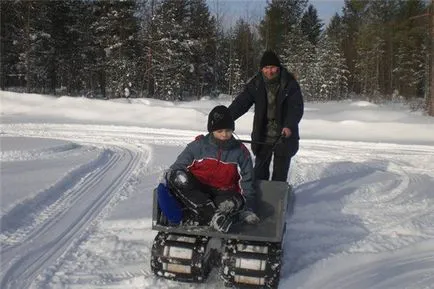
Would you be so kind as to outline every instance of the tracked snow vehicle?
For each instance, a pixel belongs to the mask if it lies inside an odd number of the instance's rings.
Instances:
[[[282,244],[286,225],[285,221],[288,213],[292,212],[294,197],[291,187],[285,182],[265,181],[260,181],[257,192],[258,200],[258,208],[257,212],[262,222],[256,225],[249,225],[242,223],[232,225],[228,233],[218,232],[208,227],[181,226],[169,226],[158,206],[156,191],[154,191],[153,212],[153,219],[152,228],[158,231],[152,247],[151,268],[155,275],[169,279],[187,282],[204,282],[213,267],[218,267],[220,275],[227,287],[244,288],[278,288],[280,271],[282,264]]]

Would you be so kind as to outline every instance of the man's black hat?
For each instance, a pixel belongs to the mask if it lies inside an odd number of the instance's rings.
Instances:
[[[207,127],[209,132],[211,132],[222,129],[228,129],[235,130],[235,124],[231,114],[229,110],[226,106],[222,105],[221,105],[214,107],[211,111],[208,116],[208,123]]]
[[[268,50],[264,52],[260,62],[260,69],[261,69],[266,66],[275,66],[280,67],[281,65],[280,61],[278,57],[273,51]]]

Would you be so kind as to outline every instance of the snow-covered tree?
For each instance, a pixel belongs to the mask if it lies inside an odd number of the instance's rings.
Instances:
[[[24,27],[23,18],[21,14],[24,8],[23,2],[11,1],[0,1],[1,19],[0,17],[1,25],[0,34],[1,32],[0,53],[1,60],[0,75],[1,89],[12,86],[24,86],[24,76],[25,71],[21,68],[25,67],[20,61],[20,55],[24,50],[23,44],[24,42]]]
[[[254,34],[249,23],[248,23],[243,19],[239,19],[236,23],[233,30],[232,36],[231,36],[233,40],[232,44],[231,55],[231,59],[238,59],[241,70],[241,78],[245,81],[251,77],[257,70],[257,65],[255,65],[256,51],[255,47],[257,44]]]
[[[215,87],[214,85],[215,92],[228,92],[228,88],[229,84],[227,80],[226,74],[229,66],[231,51],[231,45],[232,41],[231,37],[232,33],[230,29],[227,33],[224,31],[222,23],[218,23],[216,33],[216,53],[214,65]]]
[[[136,79],[135,74],[138,68],[136,66],[138,54],[138,48],[137,44],[138,36],[138,20],[135,15],[135,5],[134,1],[120,1],[110,0],[110,1],[98,1],[94,10],[94,21],[90,27],[95,37],[94,42],[96,59],[95,68],[99,71],[100,81],[100,85],[108,88],[110,92],[110,96],[119,97],[125,96],[124,93],[126,87],[130,88],[137,85],[134,81]]]
[[[242,79],[242,75],[241,68],[239,61],[236,55],[233,55],[233,56],[229,64],[225,77],[228,84],[228,94],[230,95],[234,95],[240,92],[241,89],[244,83]]]
[[[50,67],[53,57],[55,51],[54,42],[51,32],[52,23],[49,17],[50,2],[30,1],[24,1],[22,4],[23,10],[21,15],[22,19],[22,32],[19,39],[22,50],[20,55],[19,68],[25,75],[26,84],[28,92],[53,93],[50,84]],[[30,15],[38,15],[38,17],[30,17]]]
[[[155,14],[152,35],[152,42],[155,43],[152,55],[153,72],[155,83],[155,93],[157,97],[172,100],[183,99],[183,93],[202,95],[204,88],[212,89],[208,86],[213,82],[213,59],[215,55],[215,23],[209,12],[205,2],[201,0],[164,0],[157,9]]]
[[[301,30],[298,26],[294,25],[290,32],[285,37],[285,41],[282,56],[283,65],[292,73],[295,75],[302,89],[305,98],[309,100],[315,99],[315,91],[317,91],[315,86],[316,60],[315,56],[316,52],[315,46],[308,40],[307,36],[303,34]]]
[[[186,81],[185,90],[188,90],[192,95],[201,96],[205,94],[209,94],[212,90],[212,86],[214,85],[216,60],[216,22],[215,18],[211,16],[210,12],[205,0],[189,0],[189,13],[190,17],[187,22],[187,32],[190,38],[190,43],[192,43],[190,61],[194,69],[193,75]]]
[[[323,24],[321,22],[318,17],[317,11],[314,7],[313,5],[309,5],[308,9],[305,11],[302,17],[300,24],[301,30],[303,33],[313,45],[317,44],[320,38],[321,33]]]
[[[316,75],[316,80],[318,84],[316,94],[316,100],[324,101],[333,100],[340,100],[346,97],[348,92],[348,76],[349,72],[347,68],[344,56],[339,44],[331,37],[324,36],[320,41],[317,50],[317,66],[318,72]]]
[[[284,49],[282,45],[286,41],[285,36],[290,32],[292,28],[298,26],[307,4],[307,0],[270,0],[266,8],[265,15],[259,26],[259,31],[263,45],[267,49],[275,50],[277,53],[281,53]]]

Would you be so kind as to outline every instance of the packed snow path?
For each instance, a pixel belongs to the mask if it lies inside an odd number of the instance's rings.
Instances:
[[[53,264],[83,233],[108,204],[113,197],[121,190],[143,158],[147,158],[149,154],[114,146],[103,150],[96,160],[92,160],[89,164],[74,171],[65,177],[66,181],[61,181],[46,191],[39,194],[29,204],[47,207],[39,210],[40,216],[36,218],[28,228],[14,228],[15,218],[25,218],[25,214],[30,214],[34,208],[22,203],[2,217],[1,235],[3,240],[1,255],[2,265],[1,288],[28,288],[32,281],[40,274],[41,270]],[[40,195],[48,196],[36,201]]]
[[[8,124],[2,126],[2,135],[6,137],[30,137],[66,140],[75,143],[66,154],[77,152],[91,152],[92,157],[86,163],[71,170],[48,189],[38,192],[30,199],[14,204],[2,213],[1,244],[1,288],[192,288],[191,285],[156,279],[150,272],[149,257],[154,232],[150,230],[151,206],[151,193],[161,171],[169,166],[185,144],[198,134],[194,131],[115,126],[47,124]],[[405,288],[406,284],[413,284],[415,288],[430,288],[434,282],[434,227],[434,147],[428,146],[398,145],[343,141],[303,140],[301,149],[292,166],[290,181],[296,189],[297,199],[294,214],[289,217],[285,242],[285,265],[282,272],[281,288]],[[2,160],[10,164],[32,156],[32,150],[25,153],[3,151]],[[213,273],[208,283],[193,286],[199,288],[225,288]],[[50,157],[56,150],[42,150],[37,158]],[[133,217],[138,206],[145,218]],[[376,274],[379,267],[388,269]],[[112,217],[117,214],[128,218]],[[25,221],[14,220],[22,216]],[[126,215],[125,210],[134,211]]]

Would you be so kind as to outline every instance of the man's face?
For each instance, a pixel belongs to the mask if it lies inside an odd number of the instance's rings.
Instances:
[[[263,70],[261,70],[263,74],[267,79],[271,79],[275,78],[278,74],[280,70],[278,66],[269,65],[271,66],[266,66],[261,69]]]

